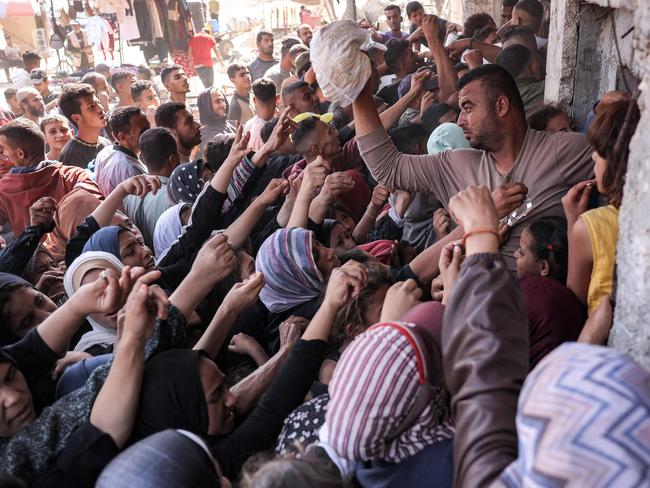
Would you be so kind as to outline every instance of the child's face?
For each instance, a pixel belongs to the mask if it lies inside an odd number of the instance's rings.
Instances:
[[[424,15],[424,10],[422,9],[418,9],[418,10],[414,12],[409,16],[409,20],[419,28],[422,24]]]

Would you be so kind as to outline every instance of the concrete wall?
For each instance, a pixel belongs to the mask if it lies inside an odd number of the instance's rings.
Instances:
[[[650,371],[650,156],[650,140],[647,136],[650,132],[650,0],[638,0],[632,10],[634,14],[634,24],[635,66],[641,78],[639,103],[641,111],[641,119],[631,144],[623,203],[620,215],[620,229],[617,259],[618,289],[614,325],[609,341],[610,345],[621,351],[629,354],[640,364]]]
[[[614,324],[609,341],[611,346],[632,356],[640,364],[650,370],[650,156],[650,140],[647,136],[650,131],[650,0],[610,0],[621,52],[622,60],[630,69],[631,73],[620,69],[614,41],[614,35],[609,16],[597,18],[607,11],[607,0],[595,0],[589,4],[572,0],[551,3],[551,24],[547,62],[546,99],[573,106],[573,115],[580,120],[588,112],[593,101],[608,90],[623,88],[623,76],[627,77],[633,91],[636,87],[636,80],[632,79],[632,74],[639,79],[641,119],[631,144],[624,198],[620,214],[620,230],[617,254],[617,291]],[[620,39],[632,26],[634,30],[626,38]]]
[[[632,90],[637,86],[633,76],[638,76],[639,68],[634,59],[635,53],[632,33],[621,38],[634,24],[634,11],[623,8],[617,9],[607,16],[608,9],[592,4],[586,4],[573,0],[564,2],[553,2],[551,8],[551,21],[547,62],[547,73],[545,99],[550,102],[559,102],[572,109],[572,115],[578,127],[581,127],[594,102],[607,91],[624,87],[622,80],[625,75]],[[632,73],[619,69],[611,18],[614,19],[623,63],[631,68]]]

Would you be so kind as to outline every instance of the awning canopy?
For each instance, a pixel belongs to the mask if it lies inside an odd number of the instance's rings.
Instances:
[[[35,14],[35,10],[30,0],[0,0],[0,18],[27,17],[33,17]]]

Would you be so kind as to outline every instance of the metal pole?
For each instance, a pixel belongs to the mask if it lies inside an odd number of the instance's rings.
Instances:
[[[347,4],[345,12],[343,16],[343,19],[347,19],[352,20],[356,22],[357,20],[357,16],[356,1],[354,0],[347,0]]]

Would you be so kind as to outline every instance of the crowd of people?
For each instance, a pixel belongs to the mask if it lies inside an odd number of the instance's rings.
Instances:
[[[570,107],[543,104],[545,72],[562,67],[546,65],[545,13],[539,0],[503,0],[501,27],[486,13],[472,15],[460,26],[426,13],[419,1],[408,2],[404,14],[396,4],[385,7],[386,32],[364,22],[344,28],[368,41],[363,51],[328,26],[313,31],[307,24],[278,42],[269,30],[256,34],[258,54],[252,63],[227,66],[233,95],[215,85],[210,40],[189,43],[205,60],[195,66],[206,89],[192,94],[184,67],[170,64],[161,70],[95,67],[53,94],[37,54],[25,52],[20,73],[23,85],[4,90],[8,105],[1,120],[0,224],[5,226],[0,252],[0,481],[3,486],[194,487],[241,486],[246,487],[561,486],[630,487],[650,484],[650,373],[607,345],[616,293],[616,245],[630,143],[639,119],[638,93],[608,92],[595,101],[587,120],[573,120]],[[351,62],[361,75],[319,69]],[[334,41],[351,50],[354,59],[336,59]],[[342,92],[354,93],[352,104],[340,103]]]

